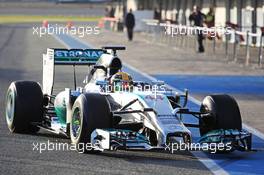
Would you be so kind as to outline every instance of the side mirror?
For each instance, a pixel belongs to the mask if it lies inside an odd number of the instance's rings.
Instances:
[[[175,96],[175,102],[180,106],[183,108],[185,108],[187,104],[188,100],[188,93],[189,95],[188,89],[185,89],[184,92],[184,94],[182,94],[176,93]],[[181,104],[181,98],[184,98],[184,101],[182,105]]]
[[[181,99],[180,101],[181,97],[180,94],[177,92],[175,95],[175,103],[179,105],[180,106],[181,106],[180,103]]]
[[[185,108],[187,104],[188,100],[188,93],[189,95],[188,89],[185,89],[184,92],[184,96],[183,94],[184,99],[183,108]]]

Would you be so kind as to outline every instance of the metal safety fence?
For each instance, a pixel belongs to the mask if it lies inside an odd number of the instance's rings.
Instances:
[[[264,66],[263,65],[263,46],[264,28],[261,28],[261,33],[250,33],[249,31],[245,32],[238,31],[229,27],[217,28],[195,27],[186,26],[167,23],[160,23],[155,20],[144,20],[145,24],[145,32],[148,37],[152,42],[156,42],[160,43],[167,44],[173,47],[188,49],[193,49],[197,50],[198,46],[197,41],[197,32],[202,32],[207,39],[204,42],[207,53],[215,55],[216,54],[220,54],[230,61],[243,63],[247,66],[250,64],[256,64],[260,67]],[[259,42],[254,47],[250,42],[250,38],[251,40],[254,38],[259,38]],[[212,33],[214,34],[212,37]]]

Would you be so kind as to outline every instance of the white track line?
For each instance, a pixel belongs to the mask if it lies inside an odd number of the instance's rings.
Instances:
[[[264,140],[264,134],[260,131],[244,123],[242,125],[245,130],[249,131],[249,132],[263,140]]]
[[[53,34],[55,35],[51,35],[58,41],[60,42],[58,43],[60,43],[65,46],[66,46],[67,49],[70,49],[71,47],[57,36],[58,35]]]

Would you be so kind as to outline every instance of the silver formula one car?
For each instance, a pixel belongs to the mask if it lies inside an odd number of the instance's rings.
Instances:
[[[211,95],[204,98],[199,111],[195,112],[186,108],[188,97],[188,90],[184,93],[180,94],[169,89],[161,82],[152,82],[152,83],[136,81],[128,74],[122,71],[122,63],[120,59],[116,54],[117,50],[124,50],[124,47],[104,47],[101,49],[47,49],[47,53],[43,55],[43,80],[42,89],[39,83],[31,81],[18,81],[12,82],[7,92],[6,103],[6,119],[8,127],[11,132],[26,133],[35,133],[41,128],[57,134],[63,134],[70,138],[74,145],[82,144],[83,148],[88,142],[91,146],[91,149],[85,148],[86,152],[121,149],[141,149],[145,150],[158,149],[164,149],[171,143],[181,143],[189,144],[193,143],[192,134],[188,128],[193,127],[199,128],[201,137],[198,143],[223,143],[231,145],[231,150],[227,151],[239,150],[246,151],[251,149],[251,134],[242,129],[242,123],[238,105],[234,99],[228,95]],[[85,85],[82,87],[76,87],[76,75],[74,70],[74,81],[75,87],[72,89],[67,88],[57,94],[53,94],[53,90],[55,71],[55,67],[60,65],[87,66],[91,68],[89,73],[84,81]],[[190,115],[198,119],[199,123],[184,123],[183,119],[186,115]]]

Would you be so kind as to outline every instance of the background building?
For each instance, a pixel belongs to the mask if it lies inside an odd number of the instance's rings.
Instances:
[[[136,13],[140,11],[145,11],[146,17],[153,16],[154,11],[155,7],[161,14],[161,20],[166,21],[170,21],[177,24],[190,25],[188,18],[192,11],[193,6],[196,5],[201,7],[202,12],[206,14],[209,10],[210,7],[213,7],[215,12],[215,26],[226,26],[226,22],[230,22],[238,25],[237,30],[244,31],[248,31],[254,33],[261,33],[260,27],[264,26],[264,0],[124,0],[121,5],[127,9],[133,9]],[[250,42],[254,43],[258,43],[259,38],[252,38]]]

